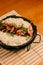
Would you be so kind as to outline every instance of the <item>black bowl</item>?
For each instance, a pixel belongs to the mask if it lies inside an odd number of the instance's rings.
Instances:
[[[34,32],[33,33],[31,39],[26,43],[21,45],[15,46],[6,45],[5,43],[2,43],[2,40],[0,46],[1,46],[6,49],[9,50],[19,50],[24,48],[31,44],[34,40],[37,34],[37,27],[29,20],[23,17],[19,16],[12,15],[10,16],[5,17],[7,18],[2,19],[2,21],[7,19],[10,18],[20,18],[24,20],[25,21],[29,22],[30,23],[32,27]]]

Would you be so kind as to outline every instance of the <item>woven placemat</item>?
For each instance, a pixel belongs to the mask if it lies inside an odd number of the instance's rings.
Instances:
[[[2,48],[0,48],[0,63],[3,65],[36,65],[43,60],[43,36],[41,36],[41,42],[39,43],[33,43],[32,42],[31,47],[29,51],[27,51],[27,48],[17,51],[18,52],[13,51],[9,51]],[[0,19],[1,19],[7,16],[12,15],[16,15],[21,16],[14,10],[10,12],[9,12],[6,14],[0,17]],[[38,38],[39,37],[37,37],[36,42]]]

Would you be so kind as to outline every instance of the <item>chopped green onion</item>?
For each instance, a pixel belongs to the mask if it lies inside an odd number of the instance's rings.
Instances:
[[[27,28],[23,27],[21,29],[25,32],[27,32]]]
[[[31,37],[29,36],[27,36],[26,39],[27,40]]]
[[[0,25],[2,25],[2,20],[0,20]]]
[[[9,34],[12,36],[16,35],[15,34],[15,32]]]
[[[14,34],[12,33],[9,34],[12,36],[14,36]]]

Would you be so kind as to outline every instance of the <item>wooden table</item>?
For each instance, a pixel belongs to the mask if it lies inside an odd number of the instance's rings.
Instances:
[[[34,23],[37,27],[37,28],[41,35],[42,34],[43,36],[43,0],[0,0],[0,16],[1,16],[6,13],[12,10],[15,10],[24,17],[28,18],[29,19],[33,22],[34,22]],[[39,65],[43,65],[43,62],[42,62],[40,63],[39,64]]]

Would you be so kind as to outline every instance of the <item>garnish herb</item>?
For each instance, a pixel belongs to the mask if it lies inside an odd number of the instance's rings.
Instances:
[[[23,27],[21,28],[26,34],[27,32],[27,28]]]
[[[29,36],[27,36],[26,39],[27,40],[31,37]]]
[[[2,20],[0,20],[0,25],[2,25]]]
[[[15,34],[15,32],[10,33],[11,36],[14,36]]]

